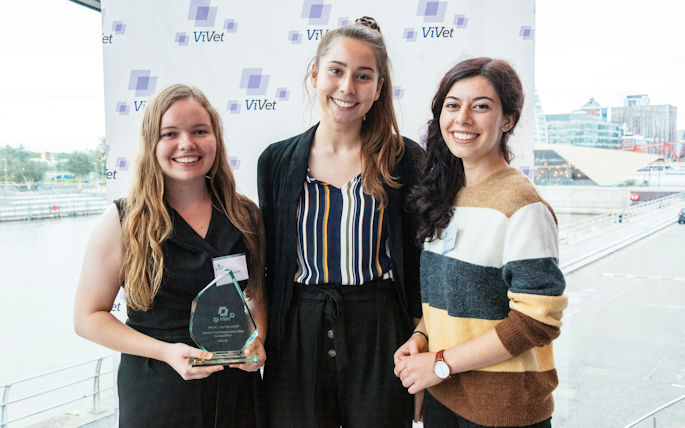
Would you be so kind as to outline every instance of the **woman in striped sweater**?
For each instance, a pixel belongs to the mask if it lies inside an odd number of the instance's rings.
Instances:
[[[423,317],[412,337],[395,352],[395,373],[411,394],[426,390],[423,413],[425,427],[449,427],[514,426],[549,427],[553,408],[552,392],[558,382],[554,364],[551,341],[558,336],[562,313],[567,304],[564,279],[558,267],[557,228],[555,214],[523,173],[509,166],[511,155],[506,141],[518,122],[523,104],[522,86],[514,70],[505,61],[476,57],[459,63],[444,75],[432,104],[433,119],[429,123],[427,142],[427,159],[420,176],[420,185],[413,194],[419,218],[418,239],[425,244],[421,256],[421,290]]]
[[[418,279],[419,248],[415,244],[415,223],[404,208],[409,189],[413,185],[423,150],[415,143],[400,136],[393,109],[392,90],[387,54],[382,35],[375,21],[365,18],[326,33],[319,45],[308,79],[316,91],[321,111],[321,122],[302,134],[268,146],[258,162],[258,191],[267,237],[267,292],[269,304],[268,356],[264,372],[270,427],[411,427],[412,398],[393,374],[393,353],[412,331],[411,317],[420,318]]]

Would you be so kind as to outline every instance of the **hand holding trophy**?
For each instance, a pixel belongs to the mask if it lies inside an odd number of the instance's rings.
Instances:
[[[191,309],[190,324],[190,334],[192,338],[201,349],[211,352],[213,356],[210,360],[191,359],[191,366],[229,365],[261,362],[256,353],[246,356],[243,351],[258,335],[258,330],[233,271],[229,269],[225,269],[202,290],[193,301]]]

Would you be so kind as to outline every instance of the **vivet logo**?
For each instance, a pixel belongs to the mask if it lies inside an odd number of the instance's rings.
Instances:
[[[244,106],[246,112],[263,111],[275,111],[280,102],[289,100],[290,92],[286,87],[277,87],[273,98],[266,97],[269,91],[269,83],[270,75],[264,73],[262,68],[243,68],[239,88],[244,89],[247,96],[243,102],[236,100],[229,100],[227,104],[227,110],[232,114],[239,114]]]
[[[228,156],[228,159],[229,165],[233,171],[237,171],[240,167],[240,163],[241,163],[239,158],[234,156]]]
[[[463,14],[455,14],[451,23],[446,23],[448,1],[424,0],[419,0],[417,8],[416,16],[421,18],[421,24],[419,28],[410,27],[403,29],[403,39],[408,42],[416,42],[419,38],[424,39],[439,39],[454,38],[457,30],[468,28],[468,17]]]
[[[532,27],[528,26],[521,26],[520,30],[519,35],[523,40],[533,40],[534,38],[534,31],[535,31]]]
[[[108,32],[103,31],[101,34],[101,40],[103,45],[107,45],[112,44],[115,36],[120,36],[125,34],[126,28],[126,24],[120,20],[112,21],[111,30]],[[106,28],[106,24],[104,20],[104,12],[103,14],[103,23],[102,28],[104,29]]]
[[[394,85],[393,88],[393,97],[398,100],[402,100],[404,98],[405,90],[402,86],[398,85]]]
[[[330,20],[332,5],[325,3],[325,0],[304,0],[301,12],[300,18],[305,19],[307,25],[302,31],[296,30],[289,31],[288,40],[294,44],[300,44],[303,39],[310,41],[318,41],[324,36],[322,35],[330,29],[321,26],[327,26]],[[345,22],[350,21],[347,17],[339,19]]]
[[[236,33],[239,24],[232,18],[225,19],[222,29],[216,29],[218,6],[212,6],[211,0],[190,0],[187,19],[192,22],[195,28],[191,31],[185,32],[177,32],[175,35],[175,43],[180,46],[187,46],[190,42],[198,44],[215,43],[221,43],[225,41],[227,33]]]
[[[127,171],[129,168],[129,162],[126,157],[118,157],[115,162],[114,168],[112,169],[107,168],[105,174],[106,180],[114,180],[118,179],[118,175],[120,171]],[[106,146],[107,158],[109,155],[109,146]]]
[[[152,74],[150,69],[133,69],[130,74],[128,89],[130,91],[134,91],[134,97],[149,97],[155,93],[158,76],[151,75]],[[116,109],[117,113],[122,114],[127,114],[130,110],[130,105],[123,101],[118,101]],[[143,110],[146,104],[147,99],[142,100],[134,99],[133,104],[134,110],[137,112]]]

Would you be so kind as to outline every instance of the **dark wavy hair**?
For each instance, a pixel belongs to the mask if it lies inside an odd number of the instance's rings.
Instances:
[[[517,74],[506,61],[484,57],[463,60],[447,72],[441,81],[432,102],[431,110],[434,116],[428,122],[426,141],[426,159],[421,168],[418,184],[412,191],[409,202],[415,207],[418,218],[417,240],[420,245],[427,239],[433,240],[438,238],[447,226],[453,214],[453,202],[457,193],[465,185],[465,176],[462,160],[453,155],[443,139],[440,127],[440,117],[445,99],[449,91],[457,80],[478,76],[486,77],[493,86],[501,102],[503,115],[513,117],[512,128],[503,133],[500,142],[500,148],[505,159],[508,164],[513,157],[507,143],[509,136],[518,122],[521,114],[524,98],[522,86]]]

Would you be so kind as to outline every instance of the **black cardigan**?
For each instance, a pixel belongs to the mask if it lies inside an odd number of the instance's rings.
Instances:
[[[311,146],[317,125],[304,133],[268,146],[260,156],[258,163],[258,195],[266,232],[266,294],[268,301],[268,323],[267,346],[271,359],[277,356],[281,341],[282,331],[291,301],[293,284],[296,271],[297,226],[296,222],[298,201],[305,180]],[[421,305],[419,283],[419,269],[420,249],[416,244],[416,220],[412,213],[406,209],[406,201],[409,191],[417,179],[419,165],[425,154],[422,148],[412,140],[404,138],[405,146],[404,155],[393,172],[402,186],[398,188],[384,187],[388,196],[387,219],[389,245],[395,281],[398,286],[398,298],[409,322],[410,317],[421,318]]]

